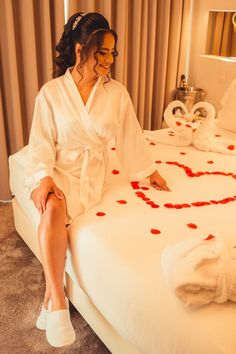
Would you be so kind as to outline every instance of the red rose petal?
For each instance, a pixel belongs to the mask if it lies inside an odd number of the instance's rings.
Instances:
[[[189,128],[191,128],[191,125],[187,124],[185,126]]]
[[[158,164],[161,163],[163,162],[160,160],[157,160],[154,162]]]
[[[107,215],[103,212],[97,212],[96,215],[98,216],[102,216]]]
[[[215,134],[215,137],[221,137],[221,135],[219,134]]]
[[[112,147],[111,150],[116,150],[116,148],[114,147]]]
[[[151,206],[153,208],[159,208],[160,206],[154,203],[152,203]]]
[[[231,197],[227,197],[229,198],[225,198],[221,200],[219,200],[219,203],[224,204],[225,204],[231,201],[234,201],[235,199]]]
[[[176,125],[179,126],[183,125],[182,124],[181,122],[177,121],[176,120]]]
[[[163,205],[167,208],[174,208],[174,205],[170,203],[166,203]]]
[[[211,200],[209,201],[213,204],[218,204],[219,202],[215,200]]]
[[[176,209],[181,209],[183,207],[182,204],[175,204],[174,207]]]
[[[162,232],[160,230],[156,229],[151,229],[151,233],[154,234],[159,234]]]
[[[139,189],[140,189],[139,184],[140,183],[136,181],[132,181],[131,184],[132,188],[136,190]]]
[[[194,205],[192,206],[197,206],[197,207],[211,204],[208,202],[194,202],[190,204]]]
[[[117,203],[122,204],[127,204],[127,201],[125,200],[117,200]]]
[[[113,169],[112,171],[113,175],[114,173],[115,175],[120,173],[121,172],[115,169]]]
[[[203,240],[210,240],[215,238],[215,236],[210,234],[211,235],[209,235]]]
[[[149,187],[141,187],[142,190],[149,190]]]
[[[214,164],[214,161],[210,160],[206,162],[209,164]]]
[[[153,142],[148,143],[151,145],[157,145]]]
[[[188,227],[194,229],[198,228],[197,227],[197,225],[193,223],[191,223],[187,224]]]
[[[145,197],[145,194],[143,192],[137,191],[139,192],[135,192],[135,194],[139,197],[143,197],[141,198]]]
[[[187,153],[183,152],[180,152],[181,155],[185,155]]]
[[[227,148],[230,150],[234,150],[235,148],[235,146],[233,145],[229,145]]]

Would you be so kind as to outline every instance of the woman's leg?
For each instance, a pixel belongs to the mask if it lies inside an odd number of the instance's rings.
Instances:
[[[66,203],[64,199],[59,199],[52,193],[48,195],[45,213],[44,211],[41,216],[41,220],[39,228],[39,239],[40,249],[46,281],[46,290],[44,300],[44,307],[47,308],[47,303],[50,297],[52,305],[51,311],[54,311],[66,308],[63,280],[68,235],[65,224],[66,218]]]

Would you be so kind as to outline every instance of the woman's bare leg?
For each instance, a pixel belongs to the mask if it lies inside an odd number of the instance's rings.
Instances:
[[[65,224],[66,214],[66,204],[64,199],[58,199],[52,192],[48,197],[46,206],[46,210],[42,214],[39,229],[39,238],[40,250],[44,269],[46,284],[46,290],[44,300],[44,306],[46,309],[49,296],[52,303],[52,309],[53,311],[67,308],[66,307],[63,280],[64,270],[68,236]]]
[[[49,283],[46,276],[46,273],[44,265],[43,264],[45,278],[46,286],[46,288],[44,296],[43,305],[44,309],[48,309],[48,303],[50,299],[51,295],[50,294],[50,290]],[[41,254],[41,251],[40,252]]]

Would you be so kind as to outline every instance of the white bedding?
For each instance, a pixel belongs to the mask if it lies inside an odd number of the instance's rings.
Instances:
[[[111,161],[109,182],[102,203],[92,209],[88,213],[81,216],[70,226],[71,253],[68,254],[67,271],[76,282],[83,288],[97,308],[121,335],[136,346],[142,354],[236,354],[236,304],[230,302],[223,304],[211,304],[196,310],[187,309],[179,301],[164,280],[160,262],[161,252],[165,247],[182,240],[194,237],[204,238],[211,234],[224,237],[236,235],[236,200],[223,204],[214,204],[177,209],[164,207],[166,203],[179,204],[199,202],[212,200],[217,201],[236,196],[236,179],[229,175],[206,175],[190,178],[180,166],[165,163],[166,161],[177,162],[191,168],[193,173],[201,171],[206,172],[216,171],[236,174],[236,156],[202,152],[191,146],[179,147],[158,144],[150,146],[155,161],[163,161],[156,164],[160,173],[167,179],[171,192],[162,192],[151,189],[146,180],[139,185],[150,189],[146,190],[134,190],[127,181],[115,156],[115,151],[110,149]],[[22,185],[24,161],[24,150],[10,158],[11,180],[11,188],[22,208],[37,227],[38,216],[33,204],[26,199]],[[157,204],[160,208],[153,208],[135,194],[140,191]],[[216,128],[216,134],[221,134],[224,138],[236,139],[236,134],[223,132],[222,129]],[[195,229],[188,227],[189,223],[197,225]],[[118,200],[126,200],[127,204],[117,203]],[[106,213],[102,216],[97,216],[97,212]],[[158,230],[161,232],[153,234],[151,230]],[[111,172],[120,171],[116,175]]]

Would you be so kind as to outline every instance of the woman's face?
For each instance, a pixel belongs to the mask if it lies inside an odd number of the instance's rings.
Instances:
[[[110,33],[106,33],[108,34],[105,34],[103,43],[100,49],[96,52],[92,51],[90,55],[83,68],[84,68],[84,74],[89,76],[94,77],[94,73],[96,72],[98,76],[103,76],[107,75],[110,71],[110,67],[112,64],[114,60],[114,56],[113,55],[115,51],[115,41],[113,35]],[[94,54],[97,60],[97,62],[94,57],[94,56]]]

